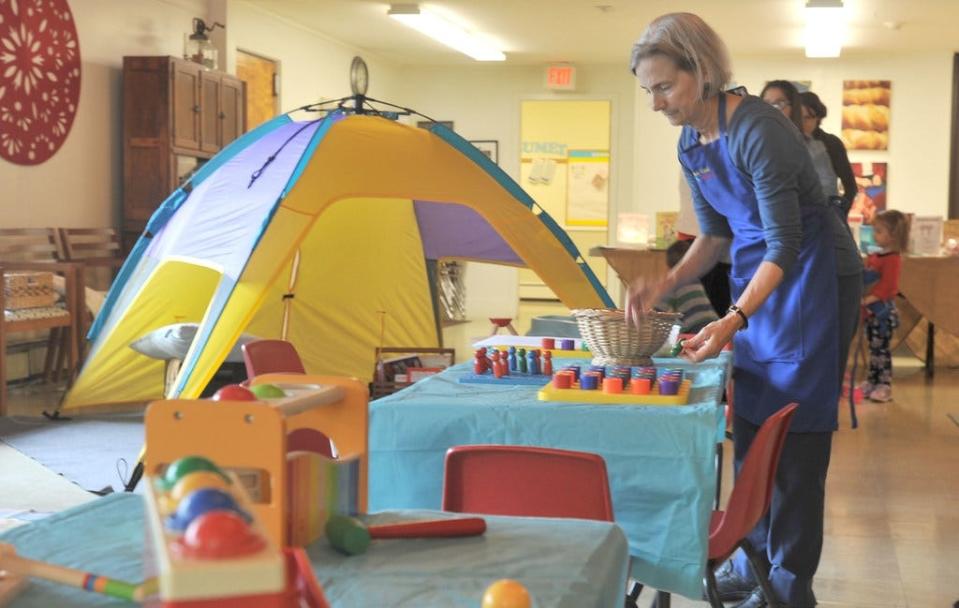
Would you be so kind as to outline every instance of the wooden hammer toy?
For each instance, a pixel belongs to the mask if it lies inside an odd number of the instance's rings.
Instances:
[[[372,539],[439,538],[462,537],[480,535],[486,531],[486,521],[482,518],[457,518],[370,526],[366,526],[356,518],[339,515],[332,515],[325,525],[326,537],[333,548],[347,555],[355,555],[365,553]]]

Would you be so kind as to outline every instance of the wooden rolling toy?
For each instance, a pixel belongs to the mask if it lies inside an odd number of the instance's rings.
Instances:
[[[234,472],[249,495],[252,512],[261,522],[272,542],[279,547],[303,546],[323,535],[325,520],[333,513],[351,514],[366,511],[368,389],[356,379],[298,374],[268,374],[251,379],[251,388],[270,383],[283,392],[283,398],[260,400],[165,400],[152,403],[146,413],[146,472],[154,477],[162,475],[171,462],[188,455],[204,456],[217,463],[222,470]],[[340,455],[336,460],[326,459],[300,439],[314,435],[319,440],[333,439]]]

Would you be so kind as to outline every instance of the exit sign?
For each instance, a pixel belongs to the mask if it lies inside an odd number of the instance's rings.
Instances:
[[[552,65],[547,67],[546,76],[546,88],[552,90],[561,90],[570,91],[575,90],[576,68],[571,65]]]

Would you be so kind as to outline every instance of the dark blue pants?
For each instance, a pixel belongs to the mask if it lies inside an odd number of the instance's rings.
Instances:
[[[819,563],[823,541],[825,481],[830,458],[832,432],[817,433],[789,433],[785,442],[776,475],[774,491],[769,511],[747,538],[761,558],[765,558],[770,581],[780,601],[791,607],[804,608],[815,606],[816,600],[812,588],[813,578]],[[734,462],[737,476],[746,453],[759,427],[736,415],[733,426],[735,455]],[[744,554],[738,552],[732,560],[738,574],[748,580],[753,578]]]

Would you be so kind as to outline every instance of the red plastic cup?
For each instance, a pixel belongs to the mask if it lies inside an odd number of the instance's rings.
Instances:
[[[549,350],[555,349],[555,338],[541,338],[541,348]]]
[[[556,373],[553,378],[554,387],[558,389],[570,389],[574,379],[574,374],[571,372],[566,372],[562,371]]]
[[[647,378],[632,378],[630,383],[631,393],[634,394],[649,394],[651,391],[651,381]]]
[[[620,394],[623,390],[623,382],[622,378],[614,377],[607,377],[603,379],[603,392],[609,394]]]

